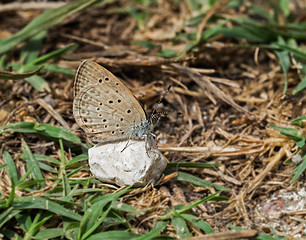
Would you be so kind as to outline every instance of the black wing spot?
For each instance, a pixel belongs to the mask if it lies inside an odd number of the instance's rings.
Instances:
[[[119,102],[117,103],[121,103],[121,99],[116,100]]]
[[[109,103],[112,104],[114,102],[111,100],[109,100]]]
[[[113,134],[116,132],[114,131],[110,132]]]
[[[99,109],[101,108],[97,108],[97,111],[101,110]]]
[[[104,119],[103,118],[103,122],[106,122],[108,120]]]
[[[107,128],[108,126],[109,125],[105,125],[104,128]]]
[[[127,111],[128,114],[132,112],[131,111],[129,108]]]
[[[88,123],[86,122],[88,122],[87,118],[84,118],[84,122]]]
[[[119,127],[119,124],[116,124],[116,127]]]
[[[120,83],[116,83],[116,86],[120,85],[118,84]]]
[[[99,104],[101,107],[102,103],[102,102],[100,102]]]
[[[98,83],[102,83],[102,79],[97,80],[100,82]]]
[[[107,77],[105,77],[105,81],[109,81],[109,78]]]
[[[120,121],[123,121],[125,119],[121,118]]]

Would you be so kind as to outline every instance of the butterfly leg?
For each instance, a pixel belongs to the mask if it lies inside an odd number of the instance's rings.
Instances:
[[[127,141],[126,145],[125,146],[121,151],[122,153],[128,146],[130,141],[130,137]]]

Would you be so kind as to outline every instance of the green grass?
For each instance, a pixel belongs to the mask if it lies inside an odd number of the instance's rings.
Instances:
[[[21,139],[21,159],[25,162],[26,174],[19,179],[14,161],[10,153],[4,149],[2,156],[5,163],[4,167],[11,182],[12,190],[8,197],[1,195],[0,206],[0,234],[8,238],[40,239],[65,237],[75,239],[91,239],[100,238],[125,239],[151,239],[160,234],[167,224],[173,224],[179,236],[192,236],[188,232],[187,222],[196,226],[208,233],[214,232],[204,220],[197,220],[195,215],[184,213],[206,201],[225,201],[229,198],[219,196],[222,192],[231,190],[208,182],[183,172],[179,173],[177,180],[188,182],[204,187],[214,187],[220,191],[185,206],[176,206],[164,215],[156,216],[157,221],[155,227],[143,236],[135,233],[128,221],[152,209],[145,209],[138,211],[127,204],[120,202],[120,197],[130,191],[130,186],[118,192],[105,194],[106,189],[92,188],[98,181],[90,179],[80,180],[71,178],[85,167],[73,167],[80,162],[84,165],[88,158],[87,154],[78,155],[68,162],[65,156],[65,148],[76,149],[87,148],[77,136],[68,132],[64,129],[46,124],[40,124],[25,122],[20,122],[6,125],[0,128],[0,135],[7,134],[37,134],[49,140],[58,142],[61,154],[60,159],[37,154],[33,154],[25,140]],[[14,233],[5,225],[9,222],[13,222],[21,227],[22,234]],[[43,196],[16,196],[15,191],[29,193],[35,191],[44,191]],[[55,177],[47,179],[43,177],[42,171],[52,173]],[[54,186],[49,190],[42,190],[47,186]],[[50,223],[52,219],[56,220],[55,225]],[[52,225],[45,229],[45,224]],[[185,168],[188,164],[181,163]],[[62,216],[59,220],[57,216]],[[185,229],[183,234],[181,229]]]
[[[306,150],[305,152],[306,146],[305,136],[303,133],[303,128],[305,128],[304,123],[303,125],[303,120],[305,121],[306,120],[306,116],[301,116],[291,121],[291,125],[295,125],[296,127],[297,128],[291,127],[281,127],[273,125],[270,125],[270,127],[278,131],[283,135],[294,141],[298,148],[296,155],[300,155],[300,156],[302,160],[300,163],[298,163],[294,170],[293,169],[292,175],[294,175],[293,180],[292,178],[291,183],[293,183],[303,175],[306,171]]]

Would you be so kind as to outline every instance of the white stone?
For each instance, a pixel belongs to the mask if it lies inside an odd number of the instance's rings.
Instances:
[[[137,186],[142,186],[147,184],[152,179],[154,183],[159,179],[166,166],[166,160],[158,149],[154,138],[150,136],[145,140],[138,141],[134,140],[123,141],[112,143],[108,143],[97,145],[88,150],[89,158],[89,162],[90,170],[94,177],[102,181],[116,184],[120,186],[132,185]]]

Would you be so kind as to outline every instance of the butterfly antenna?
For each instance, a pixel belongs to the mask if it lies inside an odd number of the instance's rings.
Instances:
[[[157,109],[157,108],[161,103],[168,93],[172,87],[172,85],[169,85],[167,90],[163,92],[163,95],[162,93],[161,97],[157,103],[156,103],[150,116],[150,120],[151,124],[153,124],[152,119],[155,118],[157,119],[157,122],[153,125],[156,125],[159,121],[161,116],[160,115],[160,113],[158,118],[156,118],[155,113]]]

